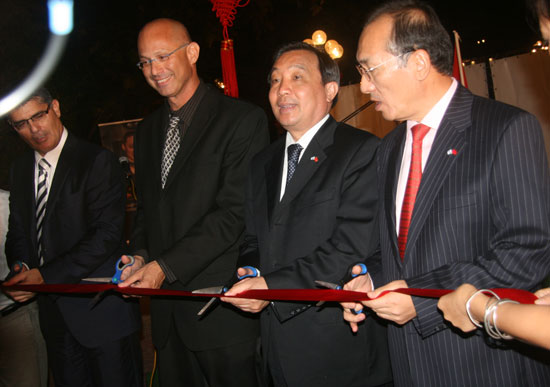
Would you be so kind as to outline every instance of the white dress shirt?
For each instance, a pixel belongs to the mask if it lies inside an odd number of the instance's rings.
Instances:
[[[283,165],[281,185],[280,199],[281,201],[285,192],[286,185],[286,181],[288,169],[288,152],[287,150],[290,145],[297,143],[301,145],[303,149],[300,154],[298,162],[300,161],[307,147],[315,135],[329,117],[329,113],[316,124],[305,133],[298,141],[294,141],[294,140],[288,131],[286,135],[286,140],[284,156],[284,161]]]
[[[458,85],[457,81],[453,77],[451,86],[443,96],[432,108],[424,118],[420,122],[421,123],[430,127],[430,129],[423,139],[422,146],[422,172],[423,172],[436,135],[441,122],[455,92]],[[396,195],[396,232],[399,236],[400,219],[401,211],[407,183],[411,160],[412,148],[412,133],[411,128],[419,122],[407,120],[406,141],[401,164]]]
[[[50,166],[47,170],[48,175],[47,176],[46,185],[47,189],[46,202],[49,196],[51,184],[52,183],[58,161],[62,150],[67,138],[68,134],[66,128],[63,128],[63,132],[60,140],[57,146],[43,156],[35,151],[35,171],[34,175],[35,189],[35,198],[37,193],[39,170],[38,162],[44,157]]]

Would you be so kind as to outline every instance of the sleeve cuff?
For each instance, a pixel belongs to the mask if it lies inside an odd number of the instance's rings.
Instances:
[[[165,280],[166,281],[170,284],[174,283],[178,279],[170,268],[164,261],[161,257],[155,261],[159,264],[166,277]]]

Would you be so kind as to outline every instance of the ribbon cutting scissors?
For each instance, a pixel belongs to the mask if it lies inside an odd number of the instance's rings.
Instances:
[[[242,276],[236,275],[236,280],[230,281],[230,283],[226,285],[217,286],[199,289],[193,290],[192,293],[199,294],[222,294],[229,290],[230,287],[236,283],[236,282],[246,278],[251,278],[260,276],[260,271],[252,266],[243,266],[244,269],[248,269],[253,272],[250,274],[246,274]],[[213,296],[201,309],[197,314],[198,316],[202,316],[214,303],[219,302],[219,298]]]
[[[348,282],[357,277],[363,275],[367,274],[367,268],[365,264],[361,263],[357,263],[349,266],[349,267],[345,274],[338,284],[336,283],[329,282],[318,280],[315,281],[316,284],[323,287],[336,290],[342,290],[344,285]],[[357,274],[353,274],[353,268],[358,265],[361,269],[361,272]],[[315,306],[320,306],[324,304],[325,301],[319,301]],[[358,311],[353,310],[354,314],[359,314],[363,311]]]
[[[130,262],[125,264],[122,263],[122,258],[119,259],[115,265],[116,269],[115,274],[111,277],[105,277],[83,278],[82,280],[84,281],[104,283],[110,283],[117,284],[122,282],[121,277],[123,270],[128,267],[133,265],[135,262],[134,256],[128,255]]]
[[[81,280],[85,281],[103,283],[108,283],[117,284],[122,282],[121,277],[123,270],[128,267],[132,266],[135,262],[135,258],[130,255],[126,256],[130,259],[130,262],[125,264],[122,261],[122,257],[118,260],[115,266],[115,274],[111,277],[102,277],[84,278]],[[90,304],[90,308],[93,308],[103,297],[108,290],[105,290],[100,292],[91,300]]]

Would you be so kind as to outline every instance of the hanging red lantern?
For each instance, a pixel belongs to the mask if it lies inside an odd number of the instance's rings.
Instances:
[[[241,4],[242,0],[209,0],[213,3],[213,8],[223,27],[223,36],[224,40],[221,43],[221,52],[220,52],[225,94],[234,97],[238,97],[238,88],[234,55],[233,44],[233,40],[228,37],[228,27],[233,26],[233,21],[235,18],[237,7],[243,7],[247,5],[250,0],[247,0]]]

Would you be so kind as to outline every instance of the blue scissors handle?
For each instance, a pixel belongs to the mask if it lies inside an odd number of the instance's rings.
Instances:
[[[135,262],[135,258],[130,255],[126,256],[130,259],[130,263],[123,264],[122,259],[122,258],[119,259],[116,264],[116,270],[115,274],[112,278],[112,282],[113,284],[117,284],[121,282],[121,276],[124,269],[128,267],[133,265]]]
[[[349,282],[350,280],[359,276],[367,274],[368,271],[366,265],[363,263],[357,263],[357,264],[350,266],[349,270],[347,274],[343,279],[342,282],[342,286],[340,286],[339,289],[342,289],[342,287],[345,283]],[[354,274],[352,270],[355,266],[359,266],[361,268],[361,272],[357,274]],[[363,313],[363,309],[358,310],[352,309],[351,312],[356,315]]]
[[[251,270],[252,272],[253,273],[249,274],[248,273],[242,276],[239,276],[237,273],[237,278],[240,280],[247,278],[258,277],[260,273],[259,270],[254,267],[250,266],[243,266],[242,268]]]

